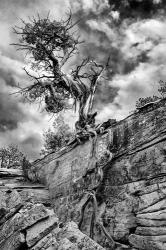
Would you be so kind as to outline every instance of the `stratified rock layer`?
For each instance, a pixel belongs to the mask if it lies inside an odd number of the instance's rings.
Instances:
[[[51,154],[40,160],[36,161],[29,172],[29,177],[33,180],[37,180],[48,187],[55,211],[61,221],[65,223],[72,220],[79,224],[81,219],[81,231],[90,236],[90,226],[93,214],[93,204],[92,199],[84,209],[84,217],[80,218],[89,193],[90,194],[96,193],[97,205],[97,213],[100,217],[106,231],[116,243],[121,243],[121,245],[116,244],[116,249],[142,249],[146,250],[151,249],[166,249],[166,153],[166,99],[154,104],[147,105],[138,111],[104,131],[104,133],[99,135],[96,144],[94,138],[81,145],[74,146],[70,145],[59,152]],[[100,244],[105,249],[111,249],[107,237],[97,226],[94,233],[94,240]],[[95,167],[102,164],[103,174],[102,182],[97,187],[99,175]],[[69,241],[69,239],[63,239],[63,243],[64,247],[69,244],[72,250],[73,245]],[[94,151],[96,159],[93,157]],[[109,150],[110,158],[108,155]]]
[[[48,190],[43,185],[27,182],[24,177],[22,171],[10,169],[0,169],[0,241],[0,250],[67,250],[71,249],[76,250],[102,250],[103,248],[94,241],[80,231],[75,223],[71,222],[64,226],[60,223],[51,206]]]

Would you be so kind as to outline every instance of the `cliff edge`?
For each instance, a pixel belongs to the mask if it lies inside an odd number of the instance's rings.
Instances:
[[[19,239],[26,239],[24,242],[25,249],[123,249],[166,250],[166,132],[166,99],[147,105],[125,119],[105,129],[97,137],[93,136],[83,143],[78,145],[74,144],[69,145],[57,153],[53,153],[41,159],[34,162],[28,172],[31,183],[25,185],[36,185],[36,189],[28,187],[32,190],[38,190],[38,193],[29,196],[22,193],[28,192],[27,188],[20,187],[13,190],[11,185],[8,185],[8,191],[1,191],[1,207],[5,204],[6,208],[0,208],[1,215],[0,243],[1,249],[22,249],[23,243],[17,248],[2,248],[3,244],[7,244],[4,235],[7,227],[14,228],[8,224],[15,213],[24,214],[29,213],[24,211],[31,211],[34,207],[43,206],[46,211],[44,216],[51,224],[48,223],[50,230],[42,229],[46,233],[40,233],[41,237],[36,240],[27,241],[27,235],[35,235],[31,229],[43,221],[42,217],[36,221],[25,226],[27,219],[22,216],[23,220],[21,229],[14,231],[23,233]],[[44,237],[47,237],[51,233],[52,244],[48,247],[31,248]],[[16,191],[21,197],[23,203],[21,207],[18,205],[9,205],[14,203],[9,202],[14,195]],[[39,194],[42,187],[45,192],[45,196]],[[8,239],[15,234],[9,233],[6,239]],[[13,212],[5,211],[11,206]],[[84,242],[88,242],[88,247]],[[41,184],[34,184],[36,182]],[[29,197],[27,201],[25,198]]]

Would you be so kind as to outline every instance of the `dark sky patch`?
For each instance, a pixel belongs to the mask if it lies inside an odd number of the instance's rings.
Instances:
[[[131,18],[132,19],[138,19],[150,18],[155,15],[160,14],[160,15],[165,13],[166,9],[166,1],[164,0],[157,1],[153,0],[117,0],[109,0],[110,7],[113,11],[117,11],[120,13],[120,17],[119,22],[127,18],[127,19]]]
[[[125,55],[121,50],[121,45],[120,40],[121,42],[125,38],[123,29],[119,29],[113,21],[108,13],[108,7],[104,12],[105,15],[103,15],[103,12],[98,15],[92,10],[86,14],[83,10],[79,10],[79,11],[75,13],[75,17],[80,19],[78,25],[80,32],[85,39],[85,43],[81,46],[82,56],[86,57],[91,57],[101,63],[105,63],[110,54],[110,60],[109,65],[111,73],[109,75],[111,80],[114,75],[119,74],[128,74],[136,68],[140,62],[144,62],[148,61],[147,52],[144,51],[139,53],[137,58],[133,58],[127,59]],[[105,30],[100,29],[100,30],[93,29],[88,25],[88,21],[92,21],[93,20],[101,22],[105,22],[112,30],[117,36],[117,43],[113,39],[109,38]],[[116,9],[119,5],[117,3]],[[79,57],[80,60],[80,54]]]
[[[32,145],[32,147],[35,147],[40,145],[40,140],[38,138],[37,139],[35,135],[32,135],[28,137],[22,141],[22,145]]]
[[[15,80],[13,75],[12,74],[8,69],[4,69],[0,68],[0,78],[4,80],[6,84],[6,85],[10,86],[15,87],[17,84]]]
[[[20,108],[18,104],[18,103],[13,100],[12,99],[9,95],[4,93],[0,93],[0,129],[1,133],[2,131],[4,132],[8,130],[12,130],[17,128],[18,122],[19,122],[25,119],[25,115],[24,114]]]
[[[41,148],[41,139],[39,134],[35,133],[32,134],[28,136],[22,141],[20,143],[22,150],[26,153],[27,153],[28,158],[32,159],[36,159],[36,157]]]
[[[118,92],[119,88],[114,87],[110,86],[108,81],[104,81],[103,79],[103,82],[99,84],[96,91],[96,95],[94,99],[94,107],[98,110],[100,110],[104,107],[102,106],[108,105],[108,104],[113,102],[115,97],[116,97]]]

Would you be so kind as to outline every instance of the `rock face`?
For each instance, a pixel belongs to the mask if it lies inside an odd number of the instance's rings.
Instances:
[[[29,177],[33,180],[37,180],[48,187],[55,211],[60,220],[64,223],[73,220],[78,224],[82,232],[90,236],[105,249],[166,249],[166,145],[166,99],[153,104],[147,105],[125,119],[106,129],[103,134],[98,135],[97,142],[93,138],[83,144],[71,147],[71,145],[57,153],[50,154],[41,160],[36,161],[29,172]],[[69,240],[64,239],[64,246]],[[98,170],[103,170],[101,175]],[[92,224],[95,225],[92,231]]]
[[[153,104],[147,105],[125,119],[109,127],[96,137],[91,138],[81,145],[71,144],[57,153],[53,153],[34,163],[27,173],[32,183],[25,182],[21,171],[0,169],[0,249],[6,250],[10,249],[57,250],[67,250],[82,249],[86,250],[103,249],[108,250],[113,249],[120,250],[125,249],[136,250],[166,250],[166,244],[166,99]],[[35,180],[42,184],[34,184]]]
[[[26,181],[21,170],[3,169],[1,167],[0,172],[0,249],[3,250],[65,250],[69,249],[78,250],[82,249],[87,250],[102,250],[103,248],[94,241],[80,231],[75,223],[71,222],[63,226],[60,222],[53,210],[51,204],[48,190],[45,186],[38,184],[34,184]]]

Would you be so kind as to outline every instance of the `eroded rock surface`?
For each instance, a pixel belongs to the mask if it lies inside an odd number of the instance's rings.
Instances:
[[[126,249],[135,250],[166,250],[166,244],[166,99],[151,105],[148,105],[132,115],[108,128],[96,138],[92,138],[81,145],[70,145],[59,152],[51,154],[40,160],[35,161],[28,173],[32,183],[25,181],[21,171],[0,169],[0,249],[5,250],[27,249],[36,250],[81,250],[103,250],[122,250]],[[42,183],[35,185],[34,180]]]
[[[22,171],[12,170],[0,169],[0,173],[4,173],[0,177],[0,249],[3,250],[66,250],[72,249],[96,250],[102,250],[103,248],[94,241],[80,231],[74,222],[64,225],[60,222],[53,210],[51,204],[48,190],[43,185],[35,184],[25,181]]]
[[[93,239],[105,249],[154,249],[166,249],[166,234],[165,230],[166,226],[166,176],[166,99],[151,105],[147,105],[128,117],[109,128],[102,134],[98,136],[96,145],[92,139],[74,148],[70,147],[57,153],[50,154],[43,159],[35,162],[28,176],[33,180],[37,180],[48,186],[55,211],[61,221],[65,222],[73,220],[80,226],[81,231],[89,236],[93,234]],[[102,164],[103,177],[101,183],[98,182],[99,179],[98,166]],[[114,246],[110,245],[109,237],[105,236],[110,236],[116,243]],[[95,213],[96,217],[94,221],[94,209],[95,199],[97,202],[97,209]],[[92,233],[91,223],[96,223]],[[68,239],[64,239],[64,245],[69,244]],[[95,197],[88,200],[88,195],[93,197],[95,193]],[[101,223],[105,230],[101,230]],[[109,151],[111,158],[107,157]],[[94,158],[93,155],[94,150],[96,152]]]

